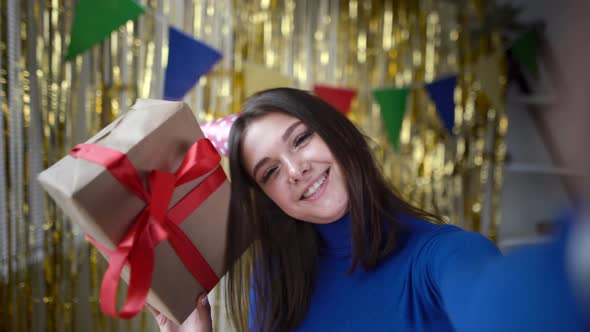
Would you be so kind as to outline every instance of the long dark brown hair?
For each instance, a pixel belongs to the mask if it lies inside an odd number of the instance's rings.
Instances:
[[[363,134],[341,113],[319,98],[305,91],[288,88],[278,88],[261,92],[251,97],[246,103],[241,114],[232,127],[229,138],[229,152],[231,193],[227,241],[226,262],[239,261],[230,267],[227,276],[226,306],[229,314],[238,331],[247,331],[247,324],[259,331],[287,331],[293,329],[303,320],[308,309],[318,265],[320,241],[313,224],[299,221],[285,214],[260,188],[246,171],[242,163],[242,136],[250,123],[271,112],[281,112],[299,119],[311,130],[324,140],[343,171],[349,196],[349,209],[351,217],[352,249],[351,271],[360,266],[368,271],[396,248],[400,216],[405,215],[440,223],[437,217],[410,205],[397,195],[380,171]],[[248,323],[248,308],[251,303],[254,309],[253,319]],[[248,254],[239,259],[245,246],[249,246]]]

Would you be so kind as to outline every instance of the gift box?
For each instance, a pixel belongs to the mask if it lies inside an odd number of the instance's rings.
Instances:
[[[156,100],[139,100],[133,107],[86,142],[75,147],[72,152],[39,175],[39,181],[64,212],[87,236],[108,260],[109,264],[101,285],[100,298],[102,310],[109,315],[129,319],[142,310],[146,302],[177,323],[182,323],[195,308],[197,296],[204,291],[210,292],[225,272],[224,256],[230,188],[220,163],[220,156],[203,134],[190,108],[185,103]],[[129,284],[125,302],[118,311],[116,300],[117,285],[121,277]]]

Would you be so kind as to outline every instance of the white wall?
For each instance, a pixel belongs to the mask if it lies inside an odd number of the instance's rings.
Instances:
[[[499,244],[507,250],[518,242],[526,243],[541,240],[536,229],[537,223],[551,222],[568,204],[568,196],[562,181],[555,171],[568,172],[553,163],[540,133],[533,120],[533,112],[541,112],[540,117],[545,120],[550,119],[553,112],[559,112],[559,104],[554,103],[556,94],[553,81],[540,65],[541,77],[533,97],[525,97],[515,84],[511,85],[507,93],[507,102],[506,109],[509,120],[509,128],[506,139],[508,153],[512,162],[506,165],[501,202],[502,216],[499,231]],[[521,17],[525,21],[531,22],[542,20],[546,25],[545,35],[558,62],[569,51],[562,46],[562,26],[567,23],[566,7],[570,1],[534,0],[504,0],[503,3],[510,3],[525,6]],[[530,108],[534,103],[536,110]]]

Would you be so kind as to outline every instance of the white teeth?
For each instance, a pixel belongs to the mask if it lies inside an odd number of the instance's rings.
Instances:
[[[326,179],[327,175],[325,174],[317,181],[304,193],[303,198],[307,198],[315,193],[317,190],[323,183]]]

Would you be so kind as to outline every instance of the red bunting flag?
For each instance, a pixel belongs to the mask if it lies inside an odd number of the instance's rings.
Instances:
[[[319,97],[337,109],[341,112],[346,115],[350,110],[351,104],[353,99],[357,93],[355,89],[342,88],[320,85],[314,85],[314,93]]]

